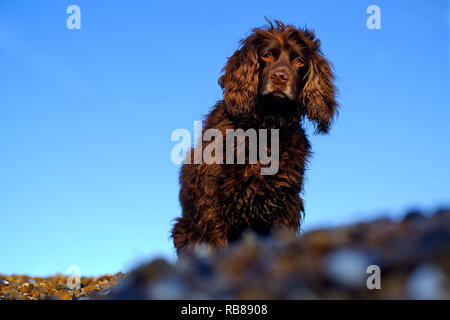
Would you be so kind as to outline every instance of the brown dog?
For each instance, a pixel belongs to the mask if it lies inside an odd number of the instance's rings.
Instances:
[[[261,234],[267,234],[280,229],[298,231],[303,210],[303,202],[299,195],[302,190],[305,168],[310,152],[310,144],[301,125],[303,119],[307,118],[315,124],[316,133],[324,134],[328,132],[337,110],[336,91],[332,69],[320,50],[320,42],[310,30],[296,28],[276,21],[265,27],[254,29],[252,34],[241,42],[241,47],[229,59],[218,82],[224,91],[224,100],[217,103],[206,119],[203,130],[217,129],[225,135],[229,129],[279,129],[279,141],[278,170],[272,175],[261,174],[262,162],[249,163],[247,155],[245,164],[194,163],[194,151],[187,156],[191,164],[186,163],[181,167],[180,181],[181,185],[180,200],[183,211],[173,227],[172,234],[177,253],[205,242],[215,247],[224,247],[231,241],[238,239],[244,230],[249,229]],[[269,144],[266,149],[270,155],[271,148]],[[202,151],[209,145],[203,143]]]

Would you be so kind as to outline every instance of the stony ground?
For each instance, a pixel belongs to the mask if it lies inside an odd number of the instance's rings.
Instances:
[[[163,259],[156,259],[136,269],[127,275],[120,274],[95,278],[82,278],[80,290],[67,290],[65,276],[58,276],[42,279],[22,276],[0,277],[0,299],[87,299],[92,297],[99,299],[334,299],[450,299],[450,210],[441,210],[430,216],[425,216],[418,213],[409,213],[401,222],[384,219],[327,230],[321,230],[305,233],[299,238],[286,234],[281,234],[271,239],[260,239],[249,233],[242,241],[221,252],[212,252],[206,245],[180,258],[174,265]],[[377,267],[381,273],[379,284],[381,288],[368,289],[378,284],[375,277]]]
[[[99,277],[81,277],[79,289],[69,290],[67,284],[68,277],[63,275],[57,275],[45,278],[24,276],[22,275],[4,276],[0,275],[0,300],[37,300],[52,299],[65,300],[88,299],[93,295],[98,296],[106,295],[110,293],[112,285],[116,285],[125,275],[119,273],[114,275],[107,275]],[[73,281],[71,285],[76,285]]]

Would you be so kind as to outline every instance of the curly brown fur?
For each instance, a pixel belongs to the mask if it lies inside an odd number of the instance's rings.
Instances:
[[[229,242],[238,239],[245,230],[249,229],[261,234],[268,234],[279,229],[298,231],[304,207],[299,195],[302,191],[305,169],[310,153],[310,145],[302,125],[304,118],[314,122],[316,133],[324,134],[328,132],[337,111],[336,89],[333,83],[334,77],[331,67],[320,51],[320,43],[312,30],[300,29],[276,21],[264,27],[254,29],[250,36],[241,41],[241,46],[229,59],[219,80],[224,92],[224,99],[216,104],[208,115],[204,124],[203,132],[212,128],[220,130],[225,138],[226,129],[279,129],[279,171],[274,175],[260,175],[261,163],[249,164],[246,153],[246,164],[185,164],[181,168],[180,179],[181,189],[179,197],[183,211],[173,227],[172,236],[178,253],[204,242],[218,248],[226,246]],[[194,156],[192,150],[188,156],[193,163]],[[203,143],[203,149],[209,144]]]

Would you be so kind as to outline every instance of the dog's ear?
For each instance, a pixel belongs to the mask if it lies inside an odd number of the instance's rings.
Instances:
[[[256,104],[258,87],[258,80],[259,64],[257,51],[253,43],[254,37],[252,36],[241,42],[242,46],[229,58],[227,63],[222,70],[223,74],[219,79],[218,83],[222,88],[224,92],[224,100],[226,109],[231,116],[235,118],[249,118],[253,112],[253,108]]]
[[[300,95],[300,101],[306,109],[308,119],[316,124],[316,133],[324,134],[328,132],[337,113],[337,109],[338,105],[335,98],[337,89],[334,84],[334,76],[331,65],[323,56],[320,49],[320,40],[316,39],[313,31],[305,30],[303,32],[306,37],[306,44],[309,50],[308,61],[308,70],[306,71],[303,89]]]

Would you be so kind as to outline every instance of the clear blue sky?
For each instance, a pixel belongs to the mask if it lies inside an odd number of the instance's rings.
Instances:
[[[413,208],[428,210],[450,204],[450,4],[449,0],[391,1],[179,1],[21,1],[0,0],[0,273],[21,273],[44,275],[65,271],[69,265],[79,265],[84,276],[127,270],[143,259],[158,256],[174,259],[169,233],[172,219],[181,214],[178,199],[178,167],[171,162],[171,132],[179,127],[193,130],[193,121],[200,119],[222,95],[216,81],[223,65],[252,27],[264,24],[264,16],[315,29],[323,44],[323,52],[334,63],[340,95],[341,114],[330,136],[311,136],[314,155],[308,171],[304,197],[306,204],[305,230],[376,218],[383,215],[399,218],[402,213]],[[382,30],[368,30],[366,8],[373,3],[381,7]],[[67,30],[66,7],[76,3],[81,9],[81,30]]]

